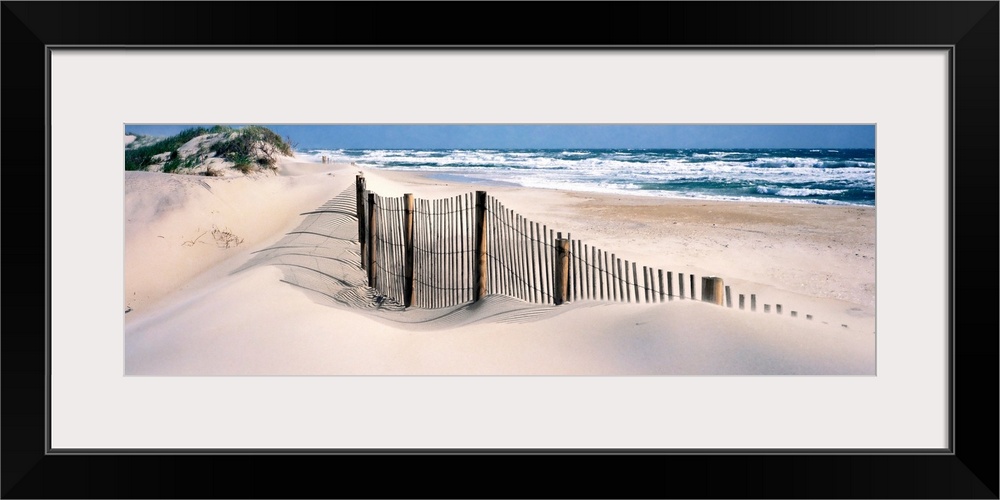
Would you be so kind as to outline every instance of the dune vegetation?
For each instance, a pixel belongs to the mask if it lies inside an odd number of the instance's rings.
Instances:
[[[294,156],[291,143],[266,127],[254,125],[239,128],[217,125],[209,128],[197,127],[184,130],[173,136],[162,138],[154,138],[126,132],[128,136],[136,137],[125,148],[125,169],[131,171],[148,171],[215,176],[225,175],[228,170],[246,174],[275,169],[278,156]]]

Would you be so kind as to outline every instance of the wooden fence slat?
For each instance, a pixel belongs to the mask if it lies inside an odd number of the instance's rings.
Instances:
[[[506,253],[506,244],[508,236],[504,211],[501,203],[497,200],[496,205],[496,213],[498,240],[498,250],[500,257],[500,271],[502,278],[502,293],[509,296],[512,295],[511,288],[510,256]]]
[[[435,264],[433,284],[435,288],[434,295],[435,307],[439,308],[443,306],[441,284],[441,277],[443,269],[442,255],[438,251],[441,247],[441,229],[442,231],[440,216],[440,200],[433,200],[433,212],[434,216],[433,230],[434,244],[433,248],[435,257],[434,260]]]
[[[413,193],[404,194],[405,215],[404,227],[404,306],[409,307],[413,305],[414,280],[413,271],[414,257],[413,240],[414,204]]]
[[[697,299],[696,298],[695,289],[695,276],[693,273],[689,275],[690,281],[690,298],[693,300]]]
[[[454,267],[455,250],[451,224],[452,208],[450,198],[444,198],[440,201],[442,205],[441,210],[441,231],[444,237],[444,246],[442,249],[444,252],[444,271],[441,275],[444,280],[444,303],[446,307],[455,306],[455,300],[452,294],[455,284],[452,274]]]
[[[632,265],[632,269],[633,283],[635,294],[635,302],[638,303],[640,302],[639,291],[639,285],[637,277],[637,269],[636,264],[633,260]]]
[[[544,239],[541,226],[538,222],[534,223],[536,243],[539,262],[539,277],[538,286],[541,303],[548,303],[548,299],[546,295],[546,290],[548,290],[548,284],[546,277],[548,271],[547,266],[547,261],[544,254]]]
[[[567,233],[567,237],[571,243],[571,258],[570,262],[572,266],[572,300],[576,301],[580,299],[578,287],[579,287],[579,275],[580,267],[578,260],[580,254],[579,245],[579,241],[571,239],[571,234]]]
[[[492,204],[493,200],[493,196],[486,196],[486,217],[487,223],[485,227],[487,234],[487,293],[495,293],[496,276],[495,263],[496,263],[494,246],[495,244],[495,236],[493,233],[495,224],[491,217],[493,213],[493,209]]]
[[[509,235],[508,247],[511,257],[512,292],[514,297],[523,300],[521,284],[524,271],[521,265],[521,257],[518,248],[517,232],[514,212],[506,208],[505,213],[505,217],[508,223]]]
[[[612,254],[613,260],[616,260],[617,279],[618,289],[619,294],[618,297],[619,301],[625,301],[627,288],[626,281],[621,278],[623,278],[622,271],[622,263],[621,259],[615,259],[615,254]]]
[[[555,267],[554,256],[554,232],[550,230],[543,223],[542,228],[542,239],[544,243],[543,248],[546,260],[546,289],[548,292],[548,303],[554,303],[554,298],[552,295],[552,291],[554,284],[554,271]]]
[[[358,233],[359,247],[361,258],[361,268],[365,269],[366,238],[365,234],[366,228],[366,221],[365,202],[364,197],[366,189],[366,181],[362,174],[358,174],[356,177],[356,216],[358,220]]]
[[[477,257],[475,249],[476,247],[476,234],[475,230],[476,220],[476,198],[475,193],[469,193],[469,203],[468,226],[470,240],[470,250],[468,262],[469,278],[468,284],[469,288],[469,300],[475,301],[475,291],[473,290],[475,279],[474,275]]]
[[[540,224],[533,222],[531,222],[534,232],[533,241],[535,245],[535,249],[538,259],[538,281],[536,285],[539,292],[539,297],[540,303],[547,303],[547,299],[545,294],[546,286],[546,282],[545,278],[546,270],[544,257],[542,253],[543,241]]]
[[[450,307],[454,305],[453,294],[454,282],[452,276],[454,270],[453,259],[454,255],[453,248],[453,240],[451,219],[453,214],[453,207],[450,198],[441,199],[443,204],[442,221],[443,238],[444,244],[441,250],[444,254],[444,268],[442,276],[444,283],[443,287],[445,305]]]
[[[461,223],[463,214],[462,207],[462,195],[457,195],[452,198],[453,212],[450,217],[454,224],[453,235],[454,242],[453,247],[454,254],[452,258],[455,267],[452,274],[453,282],[452,286],[456,304],[462,304],[462,289],[463,285],[461,280],[462,258],[463,242],[462,238]]]
[[[552,287],[552,282],[553,264],[551,261],[553,244],[552,246],[549,236],[549,231],[546,225],[539,224],[541,228],[540,239],[542,242],[542,250],[545,261],[545,287],[542,289],[548,292],[546,303],[552,303],[552,297],[551,293]]]
[[[423,199],[417,199],[418,212],[418,216],[415,221],[416,226],[417,246],[421,251],[415,259],[415,266],[417,267],[419,279],[417,296],[418,300],[422,307],[427,307],[427,303],[426,296],[427,292],[425,284],[427,280],[426,271],[426,238],[425,234],[426,230],[425,209],[425,204]]]
[[[606,280],[606,291],[608,300],[615,301],[617,294],[617,284],[615,281],[615,264],[614,255],[602,249],[604,269],[604,277]]]
[[[488,272],[487,251],[486,212],[486,203],[487,193],[484,191],[476,191],[476,198],[476,256],[475,260],[477,268],[474,278],[476,281],[476,286],[474,292],[474,300],[478,300],[486,294],[489,280]]]
[[[432,261],[433,257],[430,252],[430,233],[431,229],[430,208],[429,200],[422,200],[422,208],[423,212],[422,219],[424,227],[422,233],[422,241],[421,245],[424,250],[423,256],[424,258],[422,266],[424,272],[423,277],[424,282],[423,289],[423,302],[429,308],[433,306],[432,297],[433,291],[428,284],[433,283],[432,275],[430,274]]]
[[[507,294],[507,290],[508,274],[505,269],[507,261],[503,252],[502,234],[503,234],[502,218],[500,210],[500,204],[498,200],[494,198],[492,205],[493,215],[492,222],[495,227],[492,233],[494,235],[495,243],[493,247],[496,253],[496,257],[497,281],[498,293]]]
[[[515,271],[514,276],[517,278],[513,281],[513,285],[520,299],[524,301],[524,293],[523,284],[527,273],[526,268],[523,264],[523,258],[520,245],[521,238],[516,221],[516,213],[512,210],[508,209],[508,218],[511,235],[511,239],[509,244],[514,260],[512,267]]]
[[[724,305],[724,284],[722,279],[717,277],[707,276],[709,277],[702,277],[701,284],[702,289],[701,294],[701,300],[704,302],[709,302],[720,306]]]
[[[536,245],[534,241],[533,232],[530,228],[529,223],[524,217],[520,217],[523,231],[526,236],[525,241],[525,248],[531,259],[531,279],[529,288],[532,296],[532,302],[537,303],[539,299],[536,285],[537,281],[536,272],[536,258],[535,247]]]
[[[387,295],[391,296],[393,281],[390,271],[394,268],[393,235],[393,228],[390,215],[393,209],[392,202],[392,198],[383,198],[383,208],[380,212],[382,219],[379,225],[385,229],[382,232],[384,236],[383,245],[384,265],[382,267],[383,275],[380,281],[380,290]]]
[[[556,263],[555,258],[555,253],[554,251],[556,246],[555,241],[555,237],[554,230],[550,229],[548,232],[548,241],[549,245],[547,249],[547,253],[551,258],[551,262],[552,268],[550,272],[550,276],[552,279],[552,283],[555,287],[555,280],[554,275]],[[554,304],[554,297],[553,302]]]
[[[398,239],[394,217],[395,211],[397,208],[395,204],[395,198],[390,197],[385,199],[386,209],[383,213],[386,230],[386,245],[385,245],[387,260],[386,258],[385,277],[383,291],[389,296],[395,299],[402,298],[396,293],[395,286],[397,281],[394,272],[398,267],[395,244]]]
[[[369,265],[368,274],[368,286],[374,289],[377,283],[377,210],[375,200],[375,193],[368,191],[368,220],[369,226],[367,231],[368,241],[368,261]]]
[[[524,300],[522,283],[525,272],[522,262],[522,257],[519,248],[519,241],[515,215],[513,211],[508,209],[506,215],[510,231],[510,240],[508,243],[512,258],[512,284],[514,292],[514,296],[519,299]]]
[[[457,272],[457,282],[456,286],[458,299],[460,303],[466,303],[465,282],[466,284],[465,261],[467,245],[464,220],[465,218],[465,196],[464,194],[457,197],[458,210],[455,217],[458,234],[458,252],[456,261],[458,269]]]
[[[678,273],[679,296],[682,301],[686,298],[684,280],[684,273]]]
[[[649,276],[648,280],[649,284],[648,288],[649,296],[649,302],[653,303],[657,303],[657,295],[655,274],[653,269],[651,267],[645,271]]]
[[[393,264],[392,239],[392,227],[389,216],[392,209],[391,198],[382,198],[380,201],[380,219],[379,224],[382,229],[380,245],[382,249],[382,264],[380,265],[381,275],[378,281],[380,290],[385,294],[389,294],[392,283],[391,276],[389,272],[392,268]]]
[[[494,263],[497,293],[505,293],[507,275],[503,268],[504,261],[501,249],[502,245],[500,238],[502,228],[499,222],[503,220],[499,215],[499,202],[494,197],[492,207],[494,217],[491,218],[491,222],[494,227],[491,233],[495,241],[493,247],[495,252]]]
[[[601,255],[599,250],[597,247],[591,246],[592,268],[593,285],[592,296],[595,300],[603,300],[603,271]]]
[[[597,262],[601,267],[601,300],[611,300],[611,269],[608,265],[608,253],[598,248],[597,251]]]
[[[453,275],[455,295],[457,303],[464,303],[464,293],[465,283],[463,276],[465,251],[466,245],[465,246],[464,232],[462,229],[465,212],[464,199],[464,195],[456,195],[453,199],[453,213],[450,215],[456,227],[454,236],[456,243],[454,247],[454,255],[453,259],[456,268]]]
[[[397,210],[393,214],[394,224],[396,227],[396,239],[394,243],[394,247],[397,259],[397,263],[394,271],[395,275],[395,284],[396,292],[400,295],[396,295],[397,300],[401,303],[405,303],[405,246],[404,221],[405,215],[403,199],[402,196],[394,199]]]
[[[444,255],[444,268],[441,278],[443,282],[444,302],[446,306],[453,306],[452,290],[453,286],[452,273],[454,267],[452,261],[453,256],[452,239],[452,226],[451,222],[452,208],[450,199],[442,198],[443,208],[442,226],[443,238],[443,247],[438,251],[442,251]]]
[[[625,280],[625,286],[626,296],[627,302],[632,303],[632,289],[631,284],[629,280],[629,262],[626,258],[624,261],[624,266],[625,272],[624,276]]]
[[[461,282],[462,298],[463,302],[468,302],[472,300],[471,284],[472,260],[472,253],[474,252],[473,235],[471,228],[474,210],[471,201],[471,193],[462,194],[463,206],[463,211],[461,215],[460,224],[462,228],[463,240],[463,251],[461,257]]]
[[[393,223],[395,227],[395,238],[393,246],[396,259],[396,264],[393,269],[394,275],[394,288],[396,293],[395,298],[400,302],[405,302],[405,293],[403,289],[404,279],[401,279],[405,271],[404,252],[403,243],[404,239],[402,219],[404,218],[402,198],[394,198],[394,203],[396,210],[392,213]]]
[[[517,243],[518,250],[521,256],[521,267],[523,271],[523,281],[521,284],[523,299],[527,302],[533,302],[531,286],[532,279],[531,274],[530,252],[528,252],[529,247],[528,242],[529,238],[524,229],[524,222],[523,217],[519,214],[513,213],[518,236]]]
[[[453,294],[456,299],[456,303],[462,303],[461,291],[463,286],[461,279],[461,275],[463,248],[463,244],[461,228],[461,222],[463,213],[462,208],[462,195],[457,195],[452,198],[453,212],[450,217],[454,222],[455,228],[453,237],[455,240],[453,261],[455,266],[453,274],[453,285],[454,290]]]
[[[516,231],[513,224],[513,215],[511,210],[503,206],[503,211],[505,224],[506,238],[505,246],[507,255],[509,256],[509,283],[511,296],[518,297],[518,285],[522,273],[519,269],[515,244],[516,238]]]
[[[648,270],[647,266],[643,266],[643,274],[644,292],[645,302],[648,303],[650,302],[650,282],[648,278]]]
[[[437,287],[437,293],[438,307],[448,307],[447,294],[447,284],[444,278],[447,269],[447,261],[448,255],[440,250],[445,247],[444,208],[444,199],[437,200],[437,206],[434,212],[438,223],[433,226],[437,228],[435,232],[437,239],[437,245],[434,246],[434,251],[437,255],[438,269],[434,282]]]
[[[442,307],[446,307],[450,306],[449,287],[450,287],[449,272],[450,265],[448,248],[449,244],[448,223],[447,218],[448,210],[447,199],[441,198],[439,204],[440,211],[439,218],[440,244],[435,250],[440,254],[441,262],[441,267],[439,275],[437,277],[437,282],[440,288],[440,298]]]
[[[436,304],[438,308],[445,307],[446,303],[444,299],[443,277],[445,265],[444,261],[445,257],[440,251],[444,243],[443,232],[443,200],[437,199],[434,206],[435,222],[434,227],[435,243],[434,247],[436,267],[434,275],[435,295]]]
[[[376,216],[377,222],[377,231],[375,234],[378,249],[376,257],[374,260],[376,277],[375,276],[376,289],[379,290],[385,286],[383,273],[384,273],[385,261],[388,256],[388,249],[385,244],[385,234],[388,229],[384,223],[384,199],[378,197],[375,204],[377,208]]]
[[[421,247],[425,250],[423,251],[424,261],[422,265],[424,272],[423,279],[425,283],[424,286],[423,301],[428,308],[433,308],[433,295],[434,291],[430,284],[433,283],[433,261],[434,255],[430,250],[434,247],[431,240],[433,224],[431,206],[431,200],[421,200],[422,220],[424,225],[422,233],[422,240]]]
[[[649,269],[651,290],[650,292],[651,296],[651,301],[655,303],[657,302],[661,302],[660,297],[663,296],[657,281],[656,271],[653,267]]]

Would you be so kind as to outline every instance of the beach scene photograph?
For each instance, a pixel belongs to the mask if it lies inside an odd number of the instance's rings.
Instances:
[[[124,191],[124,371],[126,376],[775,376],[876,376],[876,126],[871,124],[373,124],[125,123],[123,151]]]

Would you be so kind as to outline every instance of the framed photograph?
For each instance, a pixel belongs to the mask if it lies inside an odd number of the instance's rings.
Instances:
[[[328,496],[445,496],[457,490],[419,481],[409,468],[423,459],[488,486],[468,496],[898,497],[997,498],[995,316],[967,298],[983,287],[978,252],[991,221],[976,225],[976,244],[959,245],[957,228],[996,212],[998,3],[583,4],[573,9],[577,27],[617,22],[629,29],[604,41],[601,31],[557,28],[559,44],[512,45],[477,29],[453,40],[438,39],[442,22],[428,6],[312,3],[107,4],[4,2],[4,82],[7,185],[44,183],[45,196],[8,205],[8,234],[38,234],[37,268],[46,270],[40,291],[9,298],[7,308],[43,325],[35,331],[9,327],[4,336],[3,497],[298,497],[323,484],[322,475],[289,484],[286,474],[337,467],[348,478],[378,467],[401,480],[375,484],[347,479]],[[552,29],[555,18],[525,6],[474,19],[477,26]],[[593,480],[569,485],[532,465],[548,457]],[[573,220],[610,210],[633,213],[589,234]],[[753,216],[773,228],[742,239],[728,219]],[[821,299],[794,288],[817,288],[798,268],[828,267]],[[394,308],[422,314],[423,326],[391,327]],[[640,304],[587,305],[601,290]],[[672,202],[637,203],[629,189],[676,197]],[[666,269],[664,253],[681,256],[688,267]],[[547,270],[528,279],[529,255]],[[532,181],[563,190],[537,196]],[[716,19],[694,31],[690,19]]]

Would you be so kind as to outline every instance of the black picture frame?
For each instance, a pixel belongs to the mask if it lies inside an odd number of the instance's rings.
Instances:
[[[2,2],[2,161],[7,179],[5,260],[37,275],[26,278],[8,275],[16,292],[5,294],[6,328],[2,335],[2,497],[7,498],[143,498],[460,497],[917,498],[998,498],[997,318],[993,309],[971,300],[974,295],[991,301],[997,287],[982,267],[995,260],[998,153],[998,48],[999,2],[678,2],[557,4],[550,10],[536,4],[465,4],[277,2],[6,2]],[[350,454],[288,453],[52,454],[47,452],[47,394],[50,268],[48,170],[47,100],[47,47],[325,47],[346,45],[364,46],[561,47],[800,47],[950,47],[952,76],[951,261],[951,450],[947,453],[790,453],[734,454],[698,452],[671,454],[618,452],[578,453],[559,451],[396,452],[362,451]],[[308,29],[317,19],[336,29]],[[170,29],[147,29],[150,20]]]

